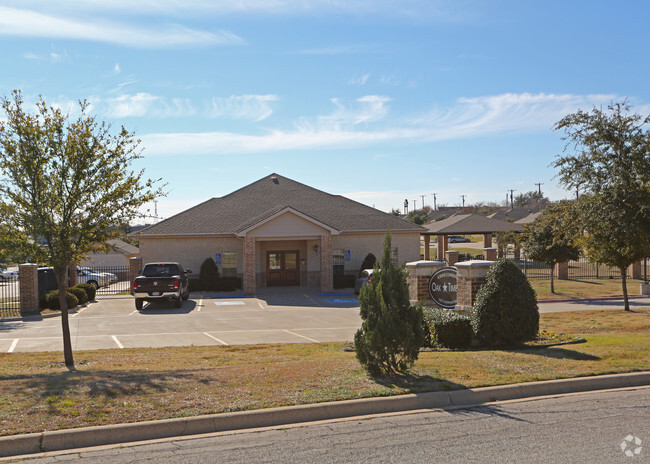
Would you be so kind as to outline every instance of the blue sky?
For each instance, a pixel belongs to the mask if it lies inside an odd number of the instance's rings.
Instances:
[[[169,195],[157,201],[158,215],[165,218],[212,197],[222,196],[273,172],[334,194],[340,194],[386,211],[402,207],[404,199],[432,205],[435,192],[438,204],[457,205],[465,194],[467,203],[505,200],[507,190],[531,191],[539,181],[551,200],[573,196],[558,186],[551,163],[563,151],[562,133],[552,131],[553,124],[568,113],[628,98],[635,112],[650,114],[649,77],[650,3],[643,1],[609,1],[267,0],[137,0],[80,0],[74,1],[0,0],[0,93],[6,95],[19,88],[30,105],[42,94],[48,104],[74,110],[76,100],[87,99],[94,114],[118,127],[122,125],[141,137],[144,158],[135,166],[166,182]]]

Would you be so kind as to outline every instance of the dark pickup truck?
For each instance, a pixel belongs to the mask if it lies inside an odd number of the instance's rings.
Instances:
[[[162,263],[149,263],[144,266],[139,276],[134,279],[132,293],[135,298],[135,305],[137,310],[141,310],[143,306],[144,301],[151,302],[155,301],[168,300],[174,301],[176,308],[182,307],[182,301],[189,298],[189,289],[188,274],[191,274],[191,270],[184,270],[182,266],[178,263],[172,262],[164,262]]]

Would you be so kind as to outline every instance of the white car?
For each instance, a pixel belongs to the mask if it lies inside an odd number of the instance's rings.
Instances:
[[[107,276],[102,273],[96,273],[86,268],[78,268],[77,273],[77,283],[87,283],[92,285],[96,288],[107,286],[111,283],[111,278]]]
[[[118,278],[115,274],[107,272],[102,272],[94,270],[91,268],[78,266],[77,269],[78,271],[82,270],[92,274],[100,275],[105,277],[108,278],[110,283],[114,283],[118,282]]]
[[[15,270],[10,270],[0,269],[0,280],[5,281],[18,279],[19,275],[19,271],[17,269]]]

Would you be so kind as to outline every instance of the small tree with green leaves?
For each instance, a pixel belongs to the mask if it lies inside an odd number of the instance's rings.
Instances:
[[[573,216],[570,211],[574,208],[572,202],[566,201],[549,205],[533,223],[525,225],[522,235],[526,253],[532,259],[546,264],[551,267],[550,282],[550,289],[554,294],[554,268],[556,264],[578,259],[581,249],[576,240],[577,235],[574,221],[568,221]]]
[[[24,111],[21,92],[15,91],[13,97],[0,100],[7,120],[0,122],[0,255],[30,257],[34,262],[47,263],[54,268],[58,284],[65,364],[68,369],[74,370],[66,297],[67,271],[70,265],[79,261],[90,252],[100,249],[108,251],[105,242],[120,235],[120,227],[140,215],[140,208],[163,193],[152,181],[145,179],[143,172],[133,172],[130,168],[131,163],[140,158],[139,141],[124,128],[113,134],[110,126],[87,114],[88,104],[80,101],[78,117],[71,118],[59,109],[47,106],[43,98],[36,106],[36,115]]]
[[[372,374],[386,373],[387,374],[404,372],[417,360],[419,352],[424,342],[423,315],[421,307],[410,305],[405,266],[398,266],[391,261],[391,235],[387,234],[384,241],[383,257],[380,270],[376,267],[369,285],[363,288],[359,297],[361,317],[363,321],[361,327],[355,334],[355,349],[357,358],[367,371]]]
[[[358,276],[359,275],[360,276],[364,269],[373,269],[377,264],[377,259],[373,253],[368,253],[364,259],[361,265]]]
[[[581,111],[567,115],[555,125],[554,129],[564,131],[566,144],[564,156],[559,156],[553,165],[559,169],[560,183],[572,191],[582,192],[575,209],[577,221],[582,227],[577,239],[584,247],[590,261],[607,264],[620,269],[625,310],[629,310],[626,279],[626,267],[650,255],[650,128],[650,116],[630,113],[630,104],[626,101],[610,104],[607,109],[594,108],[589,112]]]

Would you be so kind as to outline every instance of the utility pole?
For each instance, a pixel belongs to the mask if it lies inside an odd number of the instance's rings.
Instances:
[[[430,194],[433,196],[434,202],[434,211],[437,210],[436,199],[436,197],[437,193],[432,193],[434,194]]]
[[[422,208],[426,207],[425,206],[425,195],[421,195],[422,203]]]
[[[541,200],[542,191],[541,193],[541,185],[543,185],[543,183],[537,183],[533,184],[538,186],[538,193],[540,197]]]
[[[513,192],[517,190],[511,189],[509,190],[510,194],[511,208],[512,210],[514,207],[513,196]]]
[[[413,209],[414,211],[417,210],[417,200],[413,200]]]
[[[465,203],[465,199],[466,195],[461,195],[462,201],[462,206],[464,210]]]

